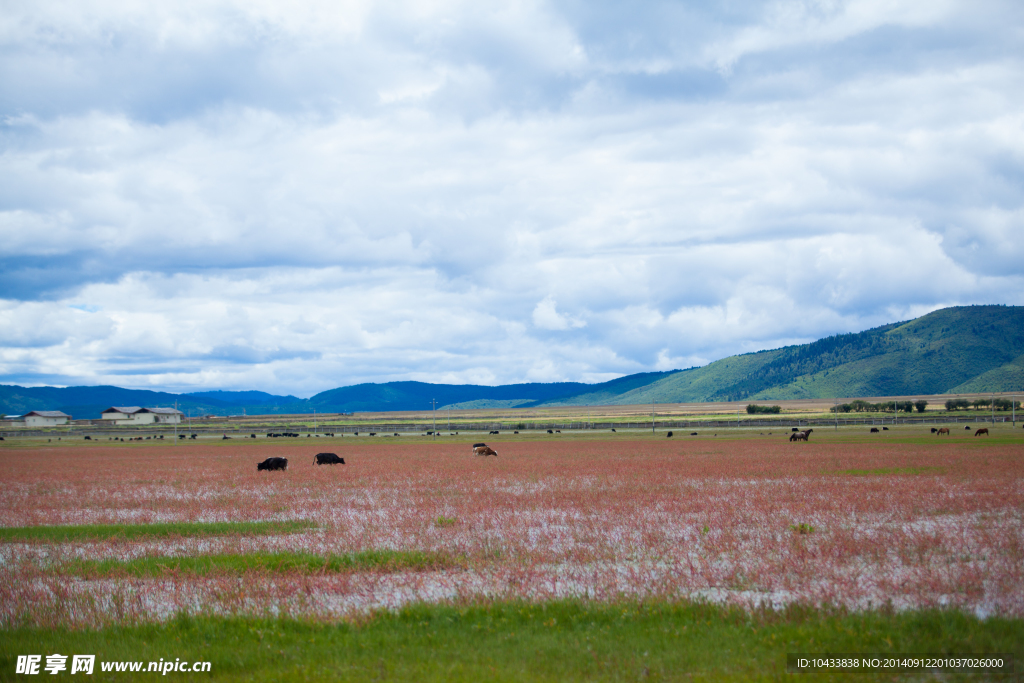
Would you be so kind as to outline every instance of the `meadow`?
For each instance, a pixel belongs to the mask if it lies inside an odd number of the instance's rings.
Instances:
[[[219,441],[180,443],[19,440],[0,443],[0,493],[5,527],[0,533],[0,626],[8,636],[0,652],[0,669],[15,655],[11,643],[87,641],[104,633],[151,648],[142,634],[153,630],[209,643],[208,628],[242,635],[271,630],[300,650],[308,638],[367,638],[362,650],[310,671],[358,679],[403,671],[417,679],[480,677],[480,652],[496,678],[515,680],[523,660],[504,638],[517,632],[544,662],[585,649],[580,640],[590,628],[605,668],[583,655],[578,667],[530,670],[529,678],[634,678],[642,670],[672,679],[671,657],[694,656],[676,665],[714,675],[780,676],[779,655],[801,643],[853,648],[959,647],[959,651],[1007,651],[1024,641],[1024,435],[997,426],[988,440],[965,432],[938,439],[917,425],[874,435],[865,430],[816,430],[809,443],[789,443],[788,433],[739,430],[689,435],[596,434],[483,437],[500,455],[474,458],[469,445],[481,437]],[[424,658],[436,631],[417,624],[443,624],[476,641],[477,655],[455,654],[432,669]],[[386,651],[390,637],[409,644],[409,670],[389,658],[382,670],[367,652]],[[257,472],[255,463],[271,455],[290,458],[287,472]],[[313,466],[313,454],[323,450],[339,453],[347,465]],[[293,672],[324,655],[309,654],[271,670]],[[732,658],[708,655],[716,642],[733,648]],[[661,653],[658,664],[644,663],[641,648]],[[232,675],[253,677],[238,661]],[[768,668],[750,669],[760,655]]]

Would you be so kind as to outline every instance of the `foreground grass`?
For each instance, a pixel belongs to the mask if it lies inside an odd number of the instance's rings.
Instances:
[[[59,526],[0,527],[0,542],[46,542],[95,541],[119,539],[145,539],[154,538],[241,535],[251,536],[296,533],[316,527],[315,523],[298,520],[279,522],[183,522],[148,524],[75,525]]]
[[[290,572],[315,573],[376,570],[380,571],[433,570],[451,568],[464,565],[462,559],[443,553],[415,551],[368,550],[360,552],[325,556],[297,552],[226,554],[172,557],[145,557],[128,560],[73,560],[60,565],[54,570],[62,574],[78,575],[88,578],[99,578],[124,576],[141,577],[157,577],[172,573],[194,575],[223,574],[242,574],[248,572],[286,573]]]
[[[356,623],[328,624],[283,619],[181,618],[162,624],[83,631],[20,629],[0,632],[0,680],[13,680],[17,654],[61,654],[96,654],[95,679],[152,679],[153,673],[102,673],[103,661],[210,661],[210,674],[168,674],[178,678],[202,676],[203,680],[346,681],[383,680],[412,681],[741,680],[792,680],[785,670],[785,653],[1014,653],[1018,662],[1024,651],[1023,620],[992,619],[984,621],[953,611],[847,613],[803,608],[753,613],[703,604],[661,602],[604,604],[566,601],[540,604],[507,603],[479,606],[415,605],[396,613],[380,612]],[[903,680],[915,674],[857,674],[856,680]],[[799,674],[800,681],[830,679],[812,674]],[[851,680],[848,674],[834,674],[834,679]]]

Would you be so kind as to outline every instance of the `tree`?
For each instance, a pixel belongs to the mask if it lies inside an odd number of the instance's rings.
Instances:
[[[914,406],[919,413],[924,413],[928,404],[928,402],[924,400],[919,400],[914,403]]]

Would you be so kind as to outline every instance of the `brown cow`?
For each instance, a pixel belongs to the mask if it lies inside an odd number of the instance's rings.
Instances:
[[[976,437],[983,434],[985,435],[989,435],[989,431],[988,428],[980,428],[975,432],[974,436]]]
[[[477,446],[473,448],[474,455],[489,456],[489,455],[498,456],[497,452],[489,447],[484,445],[485,446]]]
[[[940,436],[944,434],[948,436],[949,434],[950,436],[950,430],[946,427],[942,427],[944,428],[939,428],[936,433]]]

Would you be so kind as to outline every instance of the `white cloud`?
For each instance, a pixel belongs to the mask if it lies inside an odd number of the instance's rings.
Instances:
[[[0,18],[0,248],[0,381],[204,388],[253,388],[300,394],[355,382],[400,379],[486,383],[603,379],[631,372],[691,365],[726,355],[865,328],[957,303],[1024,303],[1024,268],[1019,236],[1024,212],[1024,68],[1015,31],[1024,12],[1013,2],[785,2],[750,9],[651,4],[625,11],[615,3],[482,5],[468,2],[349,3],[187,2],[163,6],[95,1],[22,3]]]
[[[924,27],[936,25],[963,5],[952,0],[939,0],[923,3],[912,0],[777,0],[766,6],[761,22],[743,28],[722,41],[706,46],[705,54],[720,70],[729,71],[742,56],[807,44],[835,43],[885,26]]]
[[[532,316],[533,322],[536,327],[547,330],[567,330],[571,328],[580,328],[586,326],[586,322],[581,319],[562,314],[557,311],[557,302],[549,296],[535,305]]]

